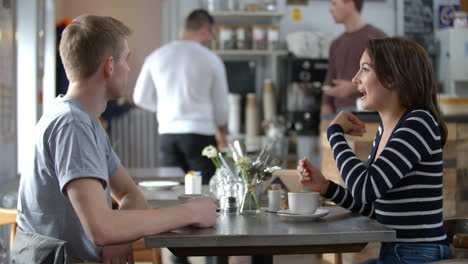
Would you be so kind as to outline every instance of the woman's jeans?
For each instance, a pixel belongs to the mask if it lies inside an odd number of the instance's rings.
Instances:
[[[452,258],[451,250],[449,246],[438,244],[416,244],[394,243],[382,243],[380,253],[378,259],[370,259],[356,264],[412,264],[429,263],[435,261]]]

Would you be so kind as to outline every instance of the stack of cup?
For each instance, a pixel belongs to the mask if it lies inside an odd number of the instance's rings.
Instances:
[[[267,121],[274,121],[274,120],[276,116],[276,108],[275,93],[273,85],[272,80],[268,79],[265,79],[264,83],[263,94],[263,106],[264,120]]]
[[[229,94],[229,113],[228,130],[230,135],[236,135],[240,134],[241,120],[241,96],[238,94]]]
[[[246,112],[246,135],[249,136],[257,136],[259,133],[259,112],[258,108],[256,95],[253,93],[249,93],[248,95],[247,93]]]

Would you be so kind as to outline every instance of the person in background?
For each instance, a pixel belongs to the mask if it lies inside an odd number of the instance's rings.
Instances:
[[[322,101],[321,114],[333,114],[338,113],[343,110],[346,111],[354,110],[356,105],[356,100],[358,97],[357,85],[350,81],[359,68],[359,60],[365,48],[367,39],[374,37],[386,37],[385,33],[377,28],[364,22],[361,16],[361,12],[364,0],[330,0],[331,5],[329,9],[336,23],[344,24],[346,31],[333,41],[329,50],[329,56],[328,69],[324,84],[324,92],[322,96]]]
[[[57,97],[54,107],[42,116],[34,131],[35,143],[35,165],[33,174],[24,173],[20,181],[17,222],[18,229],[12,253],[14,263],[29,263],[27,257],[46,253],[37,248],[48,243],[64,242],[68,250],[68,260],[92,262],[117,263],[134,263],[131,242],[143,236],[165,232],[190,225],[201,227],[212,227],[216,221],[216,202],[210,198],[193,199],[184,204],[172,207],[147,211],[148,205],[143,195],[117,157],[104,130],[97,119],[105,109],[108,101],[122,96],[127,85],[129,49],[126,41],[131,30],[121,22],[113,18],[89,15],[78,16],[64,31],[60,45],[60,52],[70,84],[66,95]],[[111,196],[118,202],[119,210],[111,210]],[[39,237],[45,243],[36,243]]]
[[[365,125],[356,116],[342,111],[330,124],[327,135],[338,167],[345,184],[344,187],[326,179],[319,170],[305,159],[299,161],[298,170],[303,172],[302,184],[309,189],[320,193],[326,198],[352,211],[375,219],[379,222],[396,231],[396,243],[382,243],[379,258],[362,262],[383,264],[404,263],[426,263],[452,257],[443,223],[442,207],[443,203],[442,187],[443,167],[443,156],[442,149],[447,139],[447,129],[440,115],[437,96],[437,85],[430,60],[424,48],[411,40],[396,37],[370,40],[367,47],[360,60],[360,69],[352,80],[361,94],[362,107],[366,110],[374,110],[378,112],[382,121],[378,129],[368,161],[364,163],[359,160],[349,146],[344,135],[361,136],[365,133]]]
[[[228,117],[228,87],[224,64],[218,56],[207,48],[203,44],[211,40],[214,20],[205,10],[199,9],[190,13],[186,19],[184,32],[181,39],[167,44],[151,53],[146,59],[142,67],[134,90],[133,99],[135,104],[147,110],[157,113],[159,140],[159,166],[179,166],[186,172],[190,170],[201,171],[203,179],[202,184],[208,184],[210,178],[214,173],[216,168],[209,159],[201,155],[203,147],[210,145],[217,145],[219,149],[226,145],[226,128]]]

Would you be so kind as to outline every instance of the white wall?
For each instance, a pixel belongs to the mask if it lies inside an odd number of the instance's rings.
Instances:
[[[67,17],[72,19],[82,14],[90,14],[108,16],[114,17],[122,21],[132,29],[132,34],[129,39],[129,47],[131,52],[130,63],[131,69],[126,97],[130,99],[140,69],[145,57],[155,49],[161,45],[162,33],[162,20],[161,13],[163,0],[139,0],[135,1],[121,0],[81,0],[77,1],[73,0],[56,0],[56,11],[57,21]]]
[[[55,92],[55,38],[54,5],[53,0],[18,0],[16,13],[17,41],[17,65],[15,72],[17,75],[17,130],[18,128],[17,139],[18,147],[17,156],[18,172],[22,174],[29,174],[33,173],[34,165],[34,139],[31,134],[43,111],[43,105],[40,100],[41,94],[44,102],[48,102],[52,100]]]
[[[56,96],[56,28],[55,3],[54,0],[42,0],[46,2],[43,10],[44,16],[43,30],[45,33],[43,37],[44,48],[43,55],[43,97],[43,112],[47,111],[52,106]]]
[[[17,72],[18,116],[18,171],[22,174],[29,174],[33,173],[34,165],[34,139],[31,134],[39,117],[38,96],[38,83],[39,79],[37,50],[38,44],[37,18],[39,2],[28,0],[17,0]]]

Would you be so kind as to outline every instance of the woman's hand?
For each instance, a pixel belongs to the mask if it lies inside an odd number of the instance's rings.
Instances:
[[[336,124],[340,125],[343,129],[344,133],[353,136],[362,136],[366,133],[365,124],[359,119],[355,116],[350,113],[346,112],[340,112],[330,124],[330,126]]]
[[[307,188],[313,191],[320,192],[322,195],[326,193],[329,185],[329,181],[325,178],[318,168],[314,166],[305,158],[301,160],[300,159],[297,169],[302,176],[301,184],[302,184]]]

